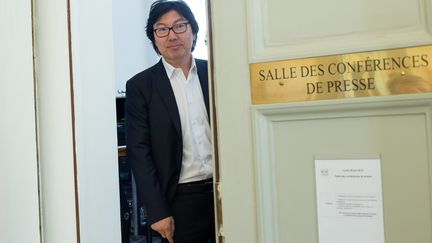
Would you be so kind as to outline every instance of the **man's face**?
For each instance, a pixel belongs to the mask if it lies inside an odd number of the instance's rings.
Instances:
[[[176,67],[190,61],[191,56],[191,52],[193,41],[195,37],[193,33],[190,24],[187,24],[187,28],[185,32],[176,34],[171,28],[167,36],[163,37],[158,37],[154,32],[155,43],[161,55],[165,58],[167,62]],[[161,16],[159,20],[154,24],[153,28],[155,29],[167,27],[170,28],[174,25],[184,23],[188,23],[187,19],[186,19],[175,11],[172,10]]]

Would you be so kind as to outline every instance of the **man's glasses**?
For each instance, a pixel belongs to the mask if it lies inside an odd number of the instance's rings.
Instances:
[[[188,22],[182,22],[184,23],[179,23],[175,24],[171,27],[163,27],[154,29],[154,32],[157,37],[159,37],[159,38],[168,36],[171,29],[174,33],[179,34],[184,33],[187,29]]]

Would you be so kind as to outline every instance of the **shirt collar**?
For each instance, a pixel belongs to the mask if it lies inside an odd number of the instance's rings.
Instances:
[[[180,69],[174,67],[165,60],[163,56],[162,58],[162,62],[166,71],[168,78],[170,78],[171,79],[173,74],[176,69]],[[195,60],[192,55],[191,67],[189,71],[190,75],[192,72],[196,72],[196,64]]]

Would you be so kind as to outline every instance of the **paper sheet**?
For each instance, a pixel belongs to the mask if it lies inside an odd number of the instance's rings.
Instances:
[[[315,160],[316,190],[318,219],[319,243],[384,243],[384,234],[382,192],[381,171],[381,163],[380,159],[357,159],[339,160]]]

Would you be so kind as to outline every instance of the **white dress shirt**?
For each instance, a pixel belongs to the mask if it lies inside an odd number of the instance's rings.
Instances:
[[[185,76],[181,68],[175,68],[169,64],[162,57],[162,61],[171,84],[175,97],[180,117],[183,142],[183,154],[182,167],[180,175],[179,183],[184,183],[202,180],[211,178],[213,169],[211,139],[211,132],[204,100],[195,62],[193,58],[189,72],[188,77]]]

